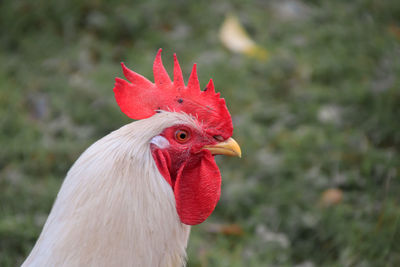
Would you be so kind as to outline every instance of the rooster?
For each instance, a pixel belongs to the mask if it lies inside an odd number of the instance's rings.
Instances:
[[[115,97],[121,111],[131,118],[137,120],[113,132],[91,145],[79,158],[69,170],[38,240],[22,267],[97,266],[185,266],[187,244],[191,225],[199,224],[208,218],[214,209],[220,197],[221,179],[220,173],[213,156],[217,154],[236,156],[241,156],[240,146],[231,138],[233,129],[232,121],[224,100],[215,90],[211,79],[204,91],[200,90],[195,63],[186,87],[184,82],[181,69],[175,54],[174,61],[173,82],[162,64],[160,48],[153,63],[154,83],[129,69],[121,62],[124,75],[130,82],[117,78],[114,89]]]

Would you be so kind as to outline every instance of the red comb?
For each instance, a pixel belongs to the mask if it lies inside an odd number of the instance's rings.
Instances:
[[[127,68],[123,63],[121,63],[124,75],[131,83],[117,77],[114,90],[116,100],[121,110],[129,117],[137,120],[150,117],[155,114],[157,110],[161,110],[177,112],[184,112],[193,116],[199,120],[209,133],[227,138],[231,136],[233,129],[231,117],[225,103],[225,99],[221,98],[219,93],[215,93],[214,85],[211,78],[205,90],[201,92],[195,64],[189,78],[187,87],[185,86],[180,65],[174,53],[174,81],[171,80],[162,63],[161,56],[162,49],[159,49],[153,65],[154,83]]]

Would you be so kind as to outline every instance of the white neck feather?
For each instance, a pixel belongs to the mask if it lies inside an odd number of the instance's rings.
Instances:
[[[160,174],[152,157],[149,144],[153,137],[161,133],[166,128],[176,124],[189,124],[196,126],[194,121],[186,115],[181,113],[164,112],[147,119],[131,123],[113,132],[95,143],[82,154],[69,171],[61,188],[51,212],[40,236],[30,255],[22,266],[52,266],[86,266],[179,266],[184,265],[186,248],[190,227],[181,223],[176,211],[174,195],[171,187]]]

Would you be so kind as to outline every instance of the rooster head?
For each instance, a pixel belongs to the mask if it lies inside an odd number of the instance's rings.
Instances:
[[[136,120],[149,118],[159,112],[176,112],[188,114],[192,123],[184,124],[179,123],[163,130],[159,135],[152,137],[150,144],[153,158],[161,174],[171,187],[174,193],[177,212],[182,223],[189,225],[194,225],[203,222],[213,211],[220,197],[221,183],[221,176],[213,156],[217,154],[236,156],[241,156],[241,151],[239,146],[231,136],[233,131],[232,120],[224,100],[215,90],[211,79],[206,88],[201,92],[195,63],[186,87],[183,79],[182,72],[175,54],[174,57],[174,80],[171,80],[162,63],[160,48],[153,64],[154,83],[129,69],[122,63],[123,73],[129,82],[117,77],[114,89],[116,101],[123,112],[129,117]]]

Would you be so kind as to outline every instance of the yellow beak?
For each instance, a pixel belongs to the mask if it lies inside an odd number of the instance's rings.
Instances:
[[[232,138],[230,138],[226,140],[226,141],[218,143],[214,145],[207,145],[202,148],[207,149],[208,149],[213,155],[218,154],[222,155],[235,156],[241,157],[241,151],[240,147],[236,141]]]

